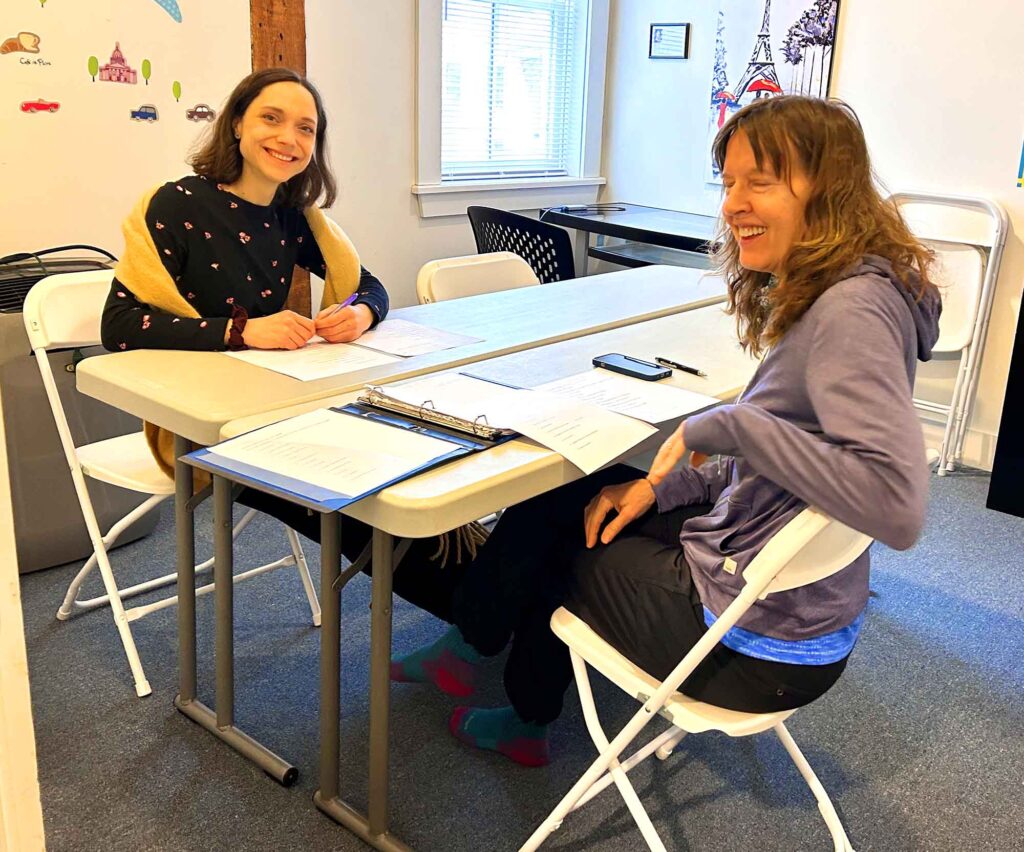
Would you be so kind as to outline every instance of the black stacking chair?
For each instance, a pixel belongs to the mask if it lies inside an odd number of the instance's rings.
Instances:
[[[575,278],[575,274],[572,244],[568,232],[559,227],[524,216],[499,209],[480,206],[469,206],[467,211],[473,230],[478,252],[510,251],[522,257],[531,267],[542,284]]]

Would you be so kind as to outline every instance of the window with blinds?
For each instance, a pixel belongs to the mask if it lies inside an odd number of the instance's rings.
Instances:
[[[443,181],[491,180],[578,175],[581,143],[587,13],[589,0],[444,0],[442,27],[442,55],[441,176]]]

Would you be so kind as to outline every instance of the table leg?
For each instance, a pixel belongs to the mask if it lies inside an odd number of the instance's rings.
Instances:
[[[590,232],[579,229],[575,231],[574,244],[574,264],[576,277],[583,277],[587,275],[588,265],[588,252],[590,236]]]
[[[393,536],[378,530],[373,531],[372,565],[369,734],[370,740],[369,769],[369,815],[365,815],[338,797],[338,703],[340,630],[337,626],[340,594],[327,594],[337,576],[341,549],[336,549],[323,521],[321,561],[327,567],[329,557],[325,544],[330,541],[334,555],[330,562],[331,568],[322,567],[321,686],[321,788],[314,796],[314,802],[320,810],[355,834],[372,847],[389,852],[411,852],[411,848],[388,832],[389,745],[388,738],[392,612]]]
[[[233,556],[231,483],[222,477],[213,476],[214,564],[213,568],[215,607],[215,702],[217,726],[222,729],[234,726],[233,605]]]
[[[321,563],[320,694],[320,786],[317,796],[325,800],[335,799],[338,794],[340,709],[339,704],[340,676],[340,603],[341,591],[335,585],[339,574],[340,556],[340,517],[336,512],[321,515]]]
[[[371,834],[380,835],[387,832],[389,788],[389,732],[390,666],[392,635],[392,563],[394,540],[392,536],[379,530],[374,530],[372,557],[373,571],[371,599],[370,686],[369,719],[369,827]]]
[[[231,482],[221,477],[213,476],[214,509],[214,569],[216,620],[216,713],[195,698],[196,683],[194,561],[194,545],[188,557],[190,564],[187,570],[182,569],[183,554],[179,552],[179,584],[183,575],[188,574],[188,583],[179,585],[179,609],[184,601],[190,601],[188,619],[179,614],[180,643],[185,657],[186,645],[190,668],[187,677],[182,664],[182,694],[189,687],[191,698],[185,702],[181,693],[175,701],[176,707],[185,715],[226,743],[284,786],[290,786],[298,777],[297,768],[234,726],[233,634],[233,594],[232,571],[233,554]],[[191,468],[189,468],[187,494],[191,495]],[[177,481],[177,494],[183,489],[182,481]],[[189,514],[190,535],[194,532]]]
[[[195,564],[194,519],[190,504],[193,488],[193,468],[179,459],[191,450],[188,440],[176,435],[174,439],[175,467],[175,508],[178,615],[179,665],[179,693],[175,700],[177,706],[187,705],[196,698],[196,671]]]

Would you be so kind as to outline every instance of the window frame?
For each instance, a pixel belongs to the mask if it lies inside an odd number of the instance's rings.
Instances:
[[[442,73],[441,50],[443,0],[417,0],[416,175],[411,191],[417,199],[420,218],[465,214],[466,206],[477,204],[515,210],[525,210],[560,204],[592,204],[605,181],[600,172],[610,0],[590,0],[584,68],[583,116],[579,176],[493,180],[441,180],[441,137]]]

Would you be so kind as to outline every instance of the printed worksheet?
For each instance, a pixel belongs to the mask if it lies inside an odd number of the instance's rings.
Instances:
[[[451,443],[417,432],[396,428],[327,409],[321,409],[297,416],[234,438],[209,448],[214,455],[348,496],[357,496],[382,486],[430,463],[454,450]]]
[[[512,388],[456,373],[445,373],[425,377],[398,385],[387,385],[384,390],[388,395],[414,406],[424,405],[471,422],[481,419],[490,426],[511,429],[559,453],[586,473],[590,473],[622,455],[658,431],[646,423],[594,405],[544,391]]]
[[[385,319],[374,328],[366,332],[356,341],[356,345],[395,355],[407,357],[445,350],[481,341],[481,339],[399,319]]]
[[[311,381],[347,373],[357,372],[370,367],[396,362],[400,359],[385,353],[349,344],[330,344],[315,336],[302,348],[295,350],[257,350],[253,349],[224,353],[229,356],[304,381]]]
[[[653,424],[658,424],[705,410],[721,403],[717,398],[657,382],[645,381],[596,368],[537,386],[533,390],[542,390],[561,397],[591,404]]]

